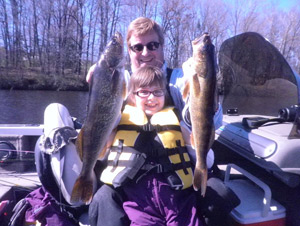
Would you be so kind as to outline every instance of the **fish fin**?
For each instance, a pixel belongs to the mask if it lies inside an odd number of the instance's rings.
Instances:
[[[113,129],[109,137],[107,142],[100,153],[98,157],[98,159],[103,160],[107,155],[109,151],[109,149],[113,144],[113,142],[117,132],[117,128],[116,128],[114,129]]]
[[[123,100],[126,100],[127,99],[127,95],[128,95],[126,82],[124,80],[123,85]]]
[[[190,91],[190,85],[189,81],[186,81],[183,91],[182,97],[183,95],[183,100],[186,101]]]
[[[71,202],[74,203],[79,203],[77,202],[82,201],[86,204],[88,204],[91,202],[93,195],[93,183],[92,179],[86,178],[87,177],[80,176],[76,181],[73,188],[71,196]]]
[[[86,78],[86,82],[89,83],[92,81],[92,77],[96,66],[98,64],[95,64],[91,66],[87,74]]]
[[[98,159],[103,160],[105,158],[108,148],[109,148],[108,145],[105,145],[105,146],[100,153],[98,157]]]
[[[89,98],[91,95],[92,88],[94,81],[94,77],[96,76],[92,76],[89,81],[88,85],[89,89]],[[95,71],[94,69],[93,73],[94,75],[94,71]]]
[[[103,160],[108,152],[108,151],[111,146],[111,144],[107,143],[106,144],[101,151],[98,157],[98,159]]]
[[[84,126],[80,131],[76,140],[76,146],[77,152],[82,162],[83,158],[83,140]]]
[[[212,130],[210,138],[209,148],[211,148],[215,140],[215,127],[216,126],[212,125]]]
[[[217,88],[216,87],[215,92],[214,96],[215,94],[214,99],[214,108],[215,112],[217,112],[219,107],[219,96]]]
[[[201,189],[201,196],[205,196],[207,184],[207,174],[208,174],[206,166],[205,168],[199,167],[196,166],[194,171],[193,186],[194,190],[197,191],[200,189]]]
[[[116,79],[118,80],[120,75],[121,76],[124,76],[120,74],[118,70],[114,69],[111,75],[112,79],[111,86],[111,90],[117,90],[118,86],[117,88],[116,82],[113,81]]]
[[[193,133],[191,133],[190,138],[190,143],[193,148],[195,147],[195,145]]]

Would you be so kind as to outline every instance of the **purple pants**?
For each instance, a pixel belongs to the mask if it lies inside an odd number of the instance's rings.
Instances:
[[[143,225],[148,226],[152,225],[159,226],[199,226],[204,225],[197,214],[196,207],[196,194],[192,188],[183,190],[176,191],[171,188],[162,174],[151,173],[141,179],[137,184],[132,182],[128,185],[124,186],[124,191],[128,198],[128,201],[123,202],[123,207],[131,222],[131,225]]]

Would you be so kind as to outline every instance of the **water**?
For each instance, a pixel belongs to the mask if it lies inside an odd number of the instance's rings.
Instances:
[[[86,115],[86,110],[88,98],[88,92],[72,91],[47,91],[15,90],[0,90],[0,124],[43,124],[43,116],[45,108],[51,103],[60,103],[67,107],[72,117],[77,117],[82,123]]]
[[[71,116],[76,117],[81,122],[83,122],[86,116],[87,103],[88,99],[88,92],[72,91],[48,91],[0,90],[0,124],[43,124],[43,116],[45,108],[51,103],[60,103],[67,107]],[[228,108],[238,108],[241,114],[264,114],[272,116],[277,116],[279,108],[287,107],[298,103],[297,91],[293,90],[293,95],[285,95],[281,97],[278,96],[274,98],[268,97],[254,97],[252,96],[248,97],[241,95],[230,95],[226,97],[223,103],[223,109],[225,113]],[[286,91],[281,93],[286,93]]]

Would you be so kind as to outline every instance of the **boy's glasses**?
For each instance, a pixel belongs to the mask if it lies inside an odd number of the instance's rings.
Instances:
[[[154,42],[150,42],[145,45],[141,44],[137,44],[132,46],[130,46],[130,48],[132,51],[137,53],[138,52],[144,51],[143,50],[145,46],[146,46],[148,50],[153,51],[157,50],[159,47],[160,43],[156,42],[152,41]]]
[[[160,97],[164,96],[165,92],[165,91],[161,89],[159,90],[150,91],[146,90],[140,90],[136,92],[134,92],[132,93],[142,98],[145,98],[150,96],[150,94],[152,94],[156,97]]]

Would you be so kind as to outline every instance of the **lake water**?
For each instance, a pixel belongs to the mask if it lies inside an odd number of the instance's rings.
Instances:
[[[87,104],[88,98],[88,92],[70,91],[47,91],[15,90],[0,90],[0,124],[43,124],[43,116],[45,108],[51,103],[60,103],[66,106],[69,111],[72,117],[77,117],[82,123],[86,115]]]
[[[48,91],[16,90],[0,90],[0,124],[43,124],[43,116],[45,108],[51,103],[60,103],[67,107],[71,116],[78,118],[79,121],[83,122],[86,116],[87,103],[88,99],[88,92],[70,91]],[[230,95],[223,101],[223,109],[225,113],[228,108],[238,108],[240,114],[264,114],[273,116],[277,116],[279,108],[287,107],[298,103],[297,92],[293,90],[293,95],[285,95],[281,97],[278,96],[274,97],[249,97],[242,95]]]

